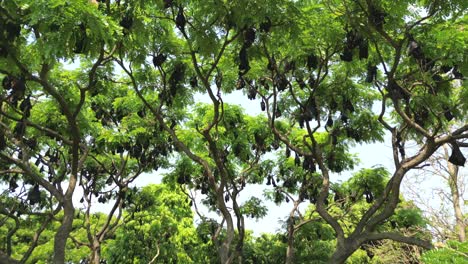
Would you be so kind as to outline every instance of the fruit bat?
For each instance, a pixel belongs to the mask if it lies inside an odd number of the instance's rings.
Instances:
[[[288,80],[286,78],[283,74],[277,74],[275,77],[275,83],[279,91],[283,91],[287,89],[288,84]]]
[[[295,155],[295,159],[294,160],[295,166],[299,166],[301,163],[299,155],[296,153]]]
[[[398,84],[395,80],[391,79],[392,80],[389,80],[386,87],[388,91],[391,98],[395,100],[401,99],[405,99],[407,102],[410,98],[410,95],[400,86]]]
[[[178,12],[178,13],[175,20],[176,26],[183,32],[185,32],[186,19],[184,15],[183,8],[184,7],[180,6]]]
[[[304,160],[303,165],[303,169],[307,170],[313,173],[316,172],[316,167],[314,163],[312,158],[309,156],[307,157],[305,157]]]
[[[296,77],[296,81],[298,84],[301,90],[305,89],[306,88],[306,84],[302,78],[300,78]]]
[[[337,102],[332,98],[332,101],[330,103],[330,109],[332,110],[336,110],[338,106]]]
[[[291,151],[288,146],[287,148],[286,146],[285,156],[288,158],[291,156]]]
[[[244,44],[246,47],[250,47],[254,42],[255,41],[256,33],[254,28],[248,28],[243,31],[244,40]]]
[[[29,118],[30,114],[30,111],[32,106],[30,101],[30,97],[28,96],[21,102],[20,107],[19,105],[21,111],[22,111],[25,118]]]
[[[29,149],[34,150],[36,148],[37,144],[37,140],[34,138],[30,139],[25,139],[24,141],[25,145],[29,147]]]
[[[453,143],[452,146],[452,151],[451,156],[450,156],[448,161],[453,164],[459,166],[464,166],[466,159],[462,153],[458,145],[459,144]]]
[[[373,24],[377,29],[382,30],[385,22],[385,19],[386,13],[380,10],[375,6],[373,4],[369,4],[368,10],[369,12],[369,22]]]
[[[18,121],[15,127],[13,132],[16,139],[21,139],[24,135],[26,128],[26,126],[23,121]]]
[[[308,80],[308,84],[311,89],[314,89],[314,84],[315,86],[316,81],[313,75],[311,74]]]
[[[109,185],[110,185],[114,182],[113,181],[112,177],[110,177],[106,180],[106,184]]]
[[[11,77],[7,75],[7,76],[4,77],[2,81],[2,86],[6,91],[7,89],[7,91],[12,89],[12,87],[11,83],[13,79],[13,77]]]
[[[282,114],[281,113],[279,106],[277,106],[275,113],[275,117],[277,118],[281,117]]]
[[[237,81],[236,86],[237,90],[239,90],[245,87],[245,82],[244,80],[240,75]]]
[[[342,112],[340,116],[340,120],[344,123],[348,123],[349,118],[348,117],[346,113]]]
[[[368,83],[372,83],[376,78],[377,74],[377,67],[374,65],[368,64],[367,68],[367,72],[365,81]]]
[[[190,85],[192,88],[196,88],[198,85],[198,81],[196,76],[192,76],[190,79]]]
[[[133,18],[131,14],[129,13],[126,13],[120,22],[119,25],[128,30],[132,27],[133,23]]]
[[[453,78],[456,79],[463,79],[463,74],[459,72],[458,66],[455,65],[452,71]]]
[[[240,60],[239,67],[239,75],[243,75],[247,73],[250,69],[246,45],[244,44],[241,49],[239,53],[239,62]]]
[[[106,198],[102,195],[98,197],[98,202],[101,203],[105,203],[106,202]]]
[[[73,52],[77,53],[78,54],[85,52],[87,49],[87,38],[86,27],[82,22],[79,26],[79,29],[75,31],[76,36],[75,40],[75,44]]]
[[[365,194],[366,202],[368,203],[372,203],[374,199],[372,192],[371,192],[367,190],[363,193]]]
[[[176,92],[178,83],[183,80],[185,72],[185,65],[182,63],[177,63],[174,68],[174,70],[169,78],[169,83],[171,95],[174,96]]]
[[[277,185],[274,178],[272,177],[271,176],[272,186],[276,188],[277,186]]]
[[[295,62],[293,61],[286,61],[284,67],[284,72],[286,73],[290,71],[294,71],[296,67],[295,64]]]
[[[15,178],[11,178],[9,182],[9,190],[12,192],[14,192],[18,186],[17,181]]]
[[[0,43],[0,57],[2,57],[6,58],[8,54],[7,48],[4,46],[3,47]]]
[[[342,54],[340,56],[341,60],[345,61],[346,62],[351,62],[353,59],[353,50],[347,47],[345,47]]]
[[[352,103],[348,98],[346,101],[345,99],[344,106],[345,110],[350,111],[348,112],[353,113],[355,111],[354,107]]]
[[[276,68],[276,61],[273,55],[269,60],[269,61],[267,65],[267,69],[271,71],[274,71]]]
[[[364,40],[363,39],[359,45],[359,59],[367,59],[369,54],[368,49],[368,42]]]
[[[332,134],[331,137],[331,141],[332,145],[336,145],[338,140],[337,136],[334,134]]]
[[[29,200],[30,205],[33,205],[40,202],[40,196],[39,185],[34,185],[34,186],[28,193],[27,200]]]
[[[420,46],[416,40],[411,36],[409,36],[408,49],[408,54],[414,58],[418,60],[420,60],[424,59],[424,55],[422,50]]]
[[[333,120],[331,114],[330,116],[329,114],[328,119],[326,123],[326,127],[332,127],[333,125]]]
[[[6,140],[4,133],[0,131],[0,151],[5,149],[7,145]]]
[[[448,109],[444,109],[444,115],[447,121],[449,121],[453,120],[454,117],[451,111],[447,108]]]
[[[153,56],[153,64],[155,68],[156,66],[156,68],[161,66],[166,60],[167,56],[164,54],[161,53],[156,56]]]
[[[165,9],[170,8],[173,4],[173,0],[164,0],[164,7]]]
[[[307,64],[306,62],[307,67],[309,70],[317,68],[318,64],[318,57],[316,55],[312,54],[311,53],[308,57],[307,55]]]
[[[261,23],[260,23],[259,27],[262,32],[267,33],[270,31],[272,24],[272,23],[269,17],[266,17],[264,21]]]
[[[417,110],[414,114],[414,118],[415,122],[421,126],[424,126],[429,116],[429,111],[424,107],[418,111]]]
[[[25,82],[23,78],[19,78],[13,77],[9,76],[11,77],[5,77],[3,81],[3,87],[7,90],[11,90],[9,97],[9,100],[14,107],[17,107],[17,103],[24,97],[24,94],[26,89]]]
[[[248,99],[250,100],[254,100],[256,97],[257,91],[254,89],[256,88],[250,87],[248,93]]]
[[[14,41],[14,39],[20,36],[21,27],[20,25],[10,21],[5,24],[5,28],[7,33],[7,41]]]

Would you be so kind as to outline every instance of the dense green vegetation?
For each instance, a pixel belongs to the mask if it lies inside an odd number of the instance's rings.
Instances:
[[[296,1],[279,0],[197,1],[156,0],[152,1],[100,0],[0,0],[0,191],[0,263],[379,263],[456,262],[467,258],[463,214],[455,209],[459,242],[435,241],[423,212],[413,202],[405,199],[400,190],[403,179],[424,167],[435,153],[445,147],[451,170],[447,173],[456,179],[459,166],[466,164],[463,149],[468,147],[467,30],[467,1],[367,0],[340,1],[328,0]],[[246,222],[246,218],[263,219],[270,208],[263,204],[265,199],[290,206],[281,230],[255,237]],[[393,158],[393,167],[373,166],[356,170],[360,161],[352,150],[355,145],[369,145],[386,140],[392,147],[385,149]],[[136,188],[135,183],[143,173],[163,174],[163,184]],[[240,102],[248,100],[263,113],[256,115],[227,100],[237,95]],[[459,200],[457,180],[449,180],[450,192]],[[217,217],[203,215],[201,208],[209,208]],[[246,187],[258,188],[258,193],[247,193]],[[108,211],[96,213],[103,204]]]

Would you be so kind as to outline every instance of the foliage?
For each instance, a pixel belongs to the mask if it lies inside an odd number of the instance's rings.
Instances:
[[[124,224],[115,234],[115,238],[109,241],[104,248],[103,256],[109,263],[148,263],[155,257],[157,262],[172,263],[201,263],[210,256],[203,254],[205,245],[200,239],[193,224],[193,214],[186,200],[187,198],[182,192],[162,185],[147,185],[134,195],[132,206],[124,213],[126,214]]]
[[[427,248],[431,247],[429,237],[408,232],[425,225],[418,209],[401,199],[400,186],[406,174],[421,167],[442,145],[451,144],[451,163],[462,167],[466,161],[459,149],[466,146],[468,105],[466,84],[467,64],[466,1],[374,1],[368,0],[346,1],[325,0],[307,1],[267,0],[209,1],[11,0],[0,2],[0,169],[2,192],[0,211],[5,223],[1,230],[7,234],[0,258],[37,260],[35,254],[57,264],[68,260],[75,244],[90,249],[88,260],[99,264],[101,249],[111,262],[149,261],[156,256],[166,262],[242,262],[246,251],[251,262],[283,258],[290,263],[311,257],[335,263],[366,261],[367,245],[388,239]],[[252,242],[244,221],[246,217],[261,218],[267,211],[259,197],[246,194],[246,185],[267,184],[267,196],[277,204],[290,201],[293,207],[286,221],[286,233],[267,236]],[[334,177],[352,171],[360,162],[352,152],[352,146],[383,141],[390,137],[394,168],[390,171],[380,167],[364,168],[343,184]],[[17,237],[33,235],[26,228],[28,223],[41,230],[36,216],[49,217],[51,222],[38,240],[53,238],[53,254],[31,241],[11,247]],[[137,192],[128,187],[144,172],[154,172],[162,168],[170,169],[163,178],[168,187],[152,186]],[[251,116],[238,106],[224,102],[238,90],[262,110],[262,115]],[[97,202],[111,204],[111,213],[93,220],[91,209]],[[218,215],[219,219],[211,219],[200,214],[199,192],[203,204]],[[272,241],[271,250],[287,247],[286,254],[275,252],[253,256],[269,246],[265,241]],[[299,205],[310,201],[310,217],[302,217]],[[189,204],[193,205],[201,221],[195,230]],[[118,252],[120,248],[128,248],[128,259]],[[193,254],[205,250],[216,257]],[[410,145],[415,142],[422,147],[413,151]],[[76,234],[74,228],[85,230],[86,235]],[[314,220],[310,227],[301,223]],[[322,241],[310,241],[315,236]]]
[[[423,263],[431,264],[434,263],[461,263],[465,262],[468,258],[466,254],[468,247],[468,242],[448,241],[444,247],[431,250],[424,253],[422,257]]]

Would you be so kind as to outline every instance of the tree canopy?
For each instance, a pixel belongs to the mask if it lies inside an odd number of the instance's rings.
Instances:
[[[449,163],[456,167],[466,164],[463,149],[468,147],[467,33],[467,1],[358,0],[354,1],[315,0],[309,1],[265,0],[209,1],[159,0],[155,1],[97,0],[10,0],[0,2],[0,139],[1,227],[0,263],[23,263],[40,261],[56,263],[85,261],[96,264],[105,261],[124,263],[171,262],[256,263],[302,263],[310,260],[333,263],[392,260],[396,256],[384,256],[389,249],[411,258],[434,246],[419,208],[401,195],[400,184],[411,172],[425,167],[431,156],[444,146],[450,147]],[[253,238],[244,219],[264,217],[268,212],[261,195],[245,192],[247,186],[256,186],[277,204],[291,203],[283,231]],[[385,141],[390,141],[393,166],[386,168],[377,165],[355,171],[360,162],[352,152],[353,146]],[[134,188],[134,183],[142,173],[159,173],[164,169],[164,185]],[[240,93],[237,100],[248,100],[262,112],[256,116],[226,99]],[[110,211],[100,214],[93,211],[98,204],[108,204]],[[211,218],[201,212],[200,207],[207,207],[219,217]],[[346,173],[353,175],[348,179],[339,177]],[[446,249],[464,246],[453,243]],[[193,226],[193,213],[199,218]],[[430,252],[426,259],[436,259]]]

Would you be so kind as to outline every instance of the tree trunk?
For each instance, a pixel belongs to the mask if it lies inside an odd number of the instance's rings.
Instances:
[[[235,257],[237,261],[237,263],[242,264],[244,263],[243,258],[243,247],[244,235],[241,235],[239,234],[239,241],[236,246],[236,250],[235,250],[233,258],[234,257]],[[242,232],[238,232],[240,233]]]
[[[19,264],[20,262],[11,258],[11,257],[1,251],[0,252],[0,263],[5,264]]]
[[[65,198],[63,201],[64,216],[63,217],[62,223],[55,235],[54,244],[54,253],[53,264],[61,264],[65,263],[65,253],[66,243],[72,228],[73,221],[74,217],[74,208],[72,200]]]
[[[233,262],[235,254],[232,249],[232,243],[235,237],[235,233],[233,220],[231,215],[225,204],[223,192],[216,189],[217,195],[217,201],[220,210],[226,222],[226,236],[223,240],[219,252],[220,260],[222,264],[229,264]]]
[[[345,263],[345,262],[348,258],[350,256],[359,248],[362,243],[360,243],[353,239],[347,238],[345,239],[337,242],[337,245],[335,250],[328,263],[333,264],[340,264]]]
[[[285,263],[288,264],[293,264],[294,262],[294,220],[293,215],[291,215],[288,221],[288,242],[286,255],[286,259]]]
[[[466,226],[460,204],[460,196],[458,182],[458,174],[459,170],[458,166],[452,164],[452,163],[448,162],[449,178],[449,185],[451,193],[452,199],[452,203],[454,210],[456,221],[455,231],[456,231],[458,238],[459,242],[464,242],[466,239],[465,230]]]
[[[340,248],[337,248],[330,259],[328,263],[333,264],[340,264],[345,263],[345,262],[347,259],[354,251],[348,250],[344,248],[338,249]]]
[[[91,259],[90,259],[92,264],[99,264],[100,262],[100,252],[101,246],[99,242],[98,242],[96,238],[95,241],[94,240],[91,254]]]
[[[235,187],[233,192],[232,195],[232,204],[237,220],[237,228],[238,234],[236,246],[235,251],[234,253],[237,260],[237,263],[242,264],[243,262],[243,251],[245,235],[245,226],[244,217],[241,212],[240,208],[237,201],[237,196],[239,192],[237,188]]]
[[[285,263],[288,264],[293,264],[294,262],[294,244],[293,246],[294,239],[294,235],[288,232],[288,243],[286,255],[286,259]]]
[[[223,242],[219,250],[220,262],[220,263],[225,264],[230,264],[231,262],[231,260],[229,256],[230,250],[230,242],[229,244],[225,242]]]

